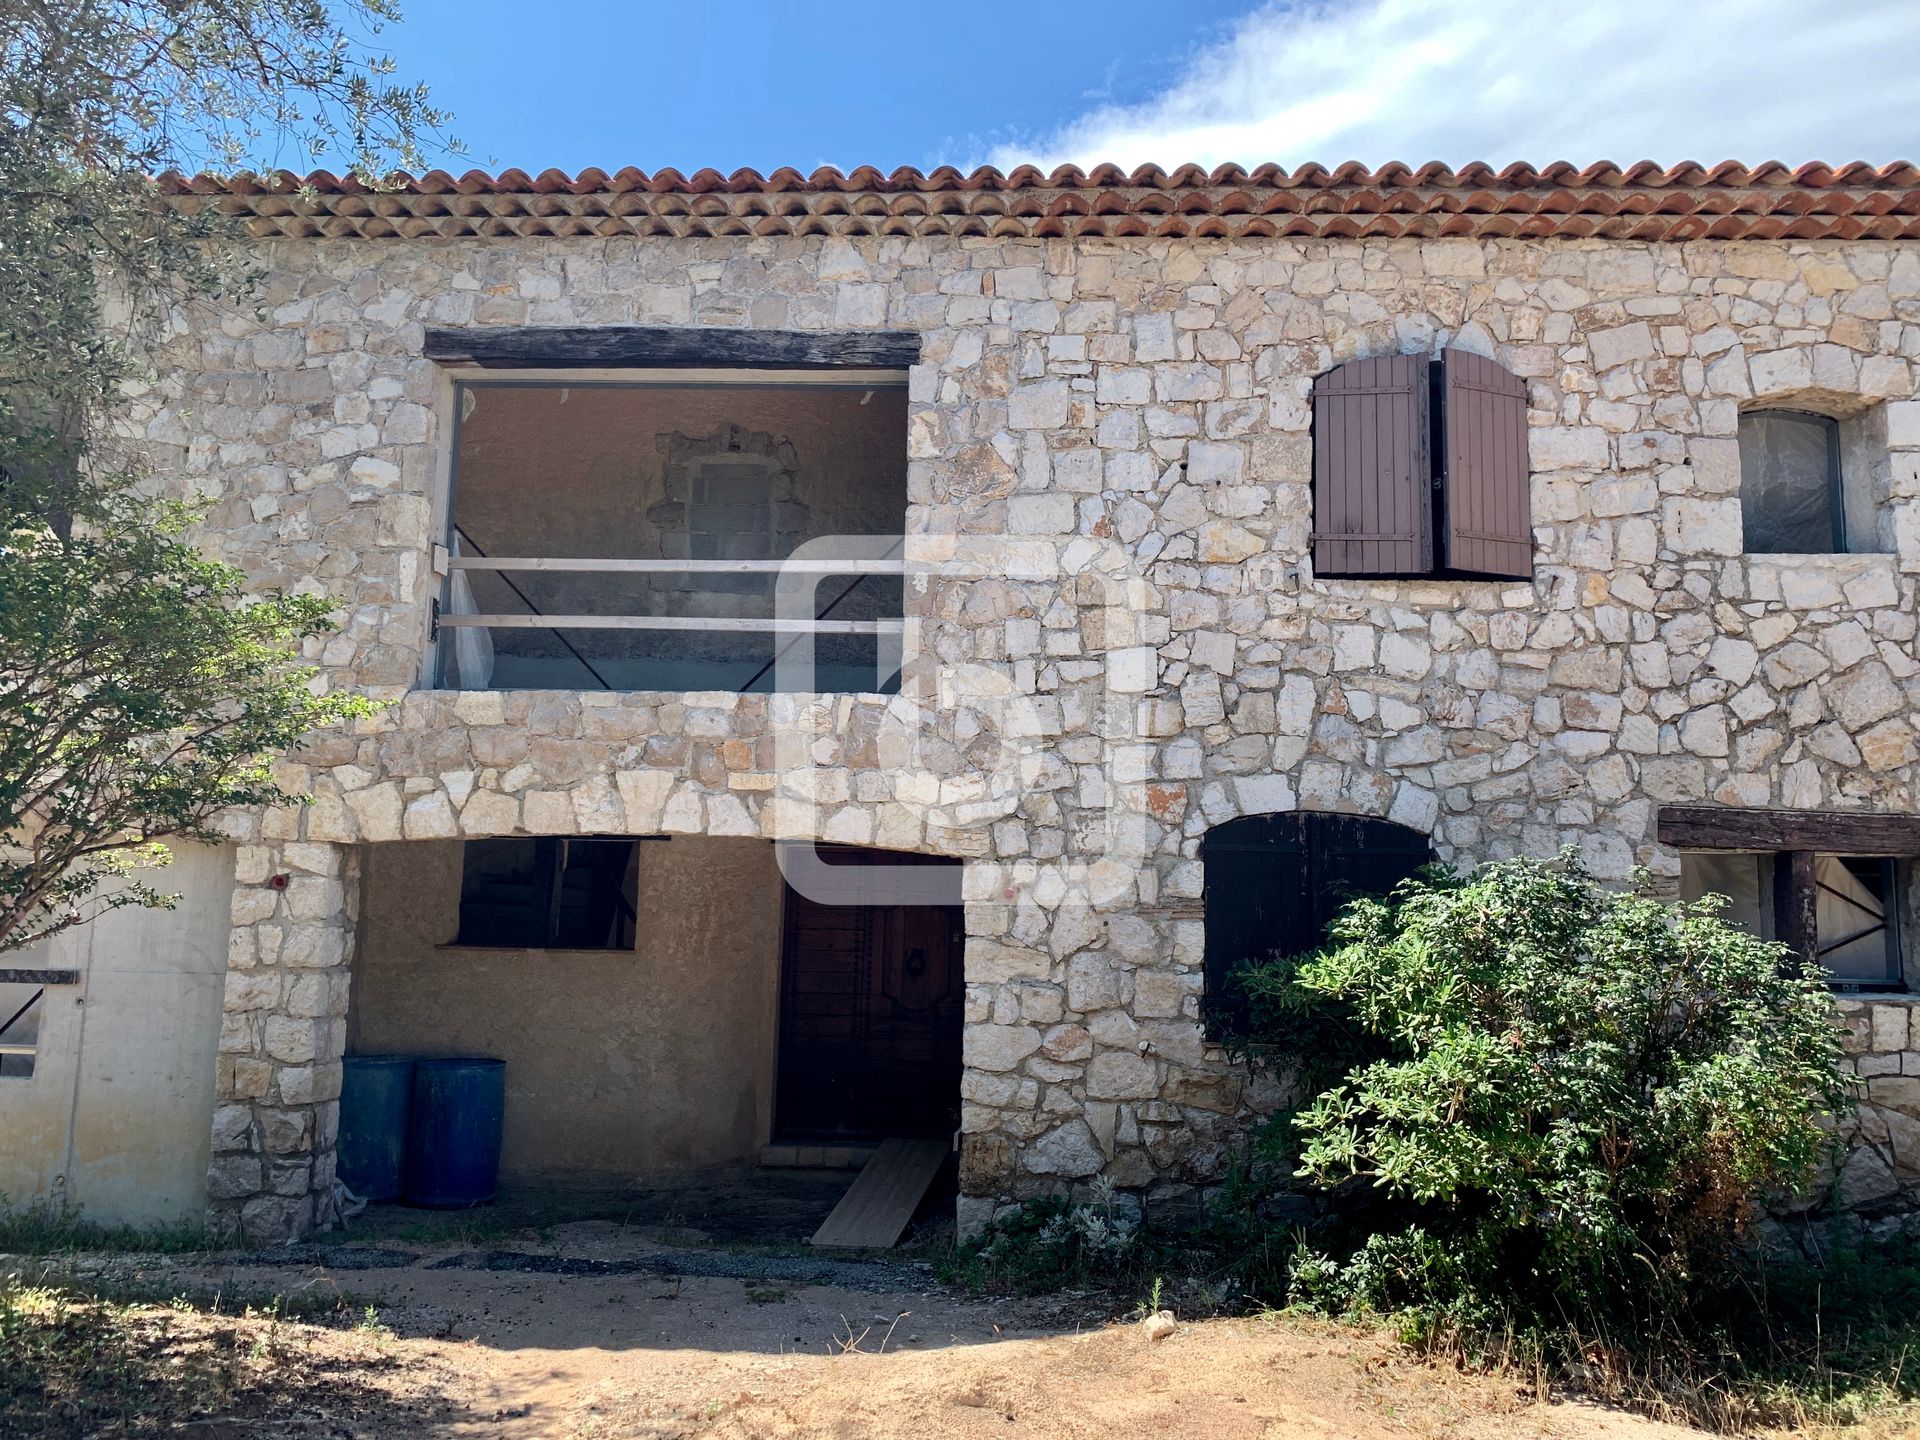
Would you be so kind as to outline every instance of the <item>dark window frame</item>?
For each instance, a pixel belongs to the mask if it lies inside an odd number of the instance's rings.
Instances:
[[[1900,918],[1920,864],[1920,815],[1863,811],[1798,810],[1698,804],[1662,805],[1657,813],[1656,836],[1660,843],[1681,852],[1743,853],[1771,857],[1773,872],[1770,909],[1775,938],[1787,947],[1792,963],[1805,967],[1819,965],[1817,862],[1820,857],[1880,860],[1891,869],[1885,883],[1889,938],[1886,981],[1880,985],[1865,979],[1840,980],[1835,989],[1909,990]]]
[[[1835,417],[1789,407],[1769,406],[1741,411],[1739,419],[1743,422],[1750,418],[1780,416],[1796,421],[1816,424],[1824,432],[1827,458],[1826,484],[1829,508],[1830,550],[1818,552],[1781,551],[1755,551],[1749,548],[1744,462],[1742,470],[1740,497],[1742,508],[1742,549],[1746,554],[1792,554],[1805,553],[1848,554],[1847,532],[1840,423]]]
[[[1912,863],[1911,857],[1875,854],[1869,855],[1826,850],[1793,851],[1762,849],[1688,849],[1684,855],[1738,857],[1756,861],[1754,875],[1761,904],[1759,935],[1786,945],[1792,966],[1821,970],[1830,989],[1843,994],[1904,992],[1911,988],[1907,982],[1901,916],[1907,888],[1902,879],[1902,865]],[[1881,906],[1880,923],[1836,937],[1821,934],[1819,904],[1823,892],[1859,909],[1858,901],[1820,880],[1821,861],[1837,861],[1860,878],[1860,866],[1878,869],[1875,885]],[[1878,971],[1836,974],[1825,957],[1878,931],[1884,931]],[[1727,892],[1708,883],[1702,893],[1723,895]],[[1732,922],[1747,929],[1743,920]]]
[[[639,839],[635,837],[509,836],[470,839],[463,843],[459,922],[452,946],[463,949],[604,951],[610,953],[632,953],[637,949],[638,914],[624,892],[625,879],[638,862]],[[531,846],[531,892],[527,899],[522,929],[505,929],[497,918],[486,933],[476,930],[483,901],[475,893],[474,846],[520,845]],[[590,912],[612,906],[605,938],[595,941],[568,932],[564,901],[570,862],[579,847],[622,847],[618,864],[608,863],[609,851],[580,850],[587,863],[576,868],[587,876]]]

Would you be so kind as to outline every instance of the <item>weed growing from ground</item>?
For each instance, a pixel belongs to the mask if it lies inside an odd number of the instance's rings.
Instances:
[[[188,1222],[159,1226],[118,1226],[97,1224],[86,1219],[80,1207],[40,1200],[16,1207],[0,1196],[0,1254],[45,1256],[81,1252],[159,1254],[193,1253],[217,1248],[216,1240],[203,1222]]]

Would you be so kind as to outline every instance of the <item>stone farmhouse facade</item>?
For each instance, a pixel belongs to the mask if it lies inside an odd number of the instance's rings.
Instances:
[[[282,768],[311,804],[234,818],[229,933],[210,1108],[206,1199],[222,1224],[273,1240],[331,1220],[343,1056],[387,982],[358,979],[380,907],[378,874],[457,873],[463,843],[506,838],[650,837],[638,865],[752,866],[766,842],[810,842],[956,860],[963,934],[955,1124],[963,1227],[1013,1199],[1105,1177],[1149,1206],[1186,1204],[1216,1180],[1277,1083],[1233,1064],[1207,1027],[1211,916],[1237,904],[1206,842],[1253,817],[1333,815],[1383,824],[1451,865],[1573,847],[1608,881],[1644,866],[1672,894],[1758,886],[1734,908],[1804,950],[1839,940],[1804,883],[1823,854],[1847,856],[1879,957],[1841,1001],[1866,1099],[1841,1186],[1849,1203],[1894,1206],[1920,1186],[1920,1024],[1909,995],[1908,858],[1920,854],[1920,174],[1909,168],[1343,168],[1036,173],[429,176],[377,195],[333,179],[177,183],[177,203],[217,205],[249,224],[265,276],[257,310],[183,314],[126,422],[161,471],[210,504],[207,538],[260,585],[316,589],[338,601],[340,628],[312,653],[322,682],[394,702],[352,732],[318,736]],[[906,680],[892,690],[478,685],[457,580],[496,581],[450,525],[483,491],[454,482],[502,378],[545,387],[529,407],[595,404],[587,389],[666,370],[690,395],[708,367],[813,383],[849,371],[844,403],[897,444]],[[1385,477],[1391,458],[1338,461],[1330,374],[1397,356],[1407,402],[1455,415],[1442,373],[1512,376],[1524,513],[1503,575],[1448,567],[1474,441],[1461,420],[1411,472],[1430,547],[1397,574],[1330,557],[1329,464]],[[688,559],[735,511],[773,560],[820,527],[804,420],[674,423],[633,443],[689,469],[647,513]],[[1835,461],[1829,543],[1755,551],[1762,411],[1825,427]],[[542,524],[556,441],[514,452],[525,523]],[[735,1045],[717,1029],[676,1060],[683,1085]],[[534,960],[515,979],[532,1017],[563,983]],[[1392,515],[1343,521],[1347,535],[1418,534]],[[699,1024],[697,994],[666,1018],[678,1044]],[[493,629],[501,675],[526,630]],[[555,1125],[596,1085],[584,1060]],[[1301,821],[1281,848],[1293,856],[1325,832]],[[779,1143],[779,1118],[758,1114],[752,1145]],[[717,589],[701,615],[750,613]]]

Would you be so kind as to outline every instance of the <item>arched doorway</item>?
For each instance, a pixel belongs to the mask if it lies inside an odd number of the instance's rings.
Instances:
[[[1242,817],[1211,829],[1202,840],[1205,923],[1205,999],[1210,1028],[1233,1029],[1246,1008],[1235,992],[1234,977],[1242,967],[1275,954],[1291,954],[1313,949],[1323,941],[1327,924],[1346,901],[1358,895],[1383,894],[1433,858],[1428,837],[1406,826],[1366,816],[1303,811]]]

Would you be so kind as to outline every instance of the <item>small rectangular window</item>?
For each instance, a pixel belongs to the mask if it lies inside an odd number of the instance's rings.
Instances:
[[[1901,970],[1895,909],[1896,869],[1894,860],[1880,857],[1819,856],[1816,860],[1818,958],[1836,983],[1880,988],[1901,983]]]
[[[1887,857],[1817,855],[1812,868],[1816,897],[1815,948],[1818,960],[1836,987],[1867,989],[1904,988],[1898,916],[1899,863]],[[1681,898],[1692,901],[1710,893],[1728,897],[1726,919],[1765,939],[1778,938],[1775,910],[1777,856],[1765,853],[1691,852],[1682,853]]]
[[[0,1078],[29,1078],[33,1075],[39,1040],[39,1023],[44,1011],[45,986],[34,982],[0,983]]]
[[[556,837],[513,837],[468,841],[465,846],[457,944],[471,947],[632,950],[636,940],[637,841],[622,839],[579,839]]]
[[[1829,417],[1788,411],[1761,411],[1740,415],[1738,435],[1744,550],[1749,553],[1840,553],[1848,550],[1840,480],[1838,425]]]

